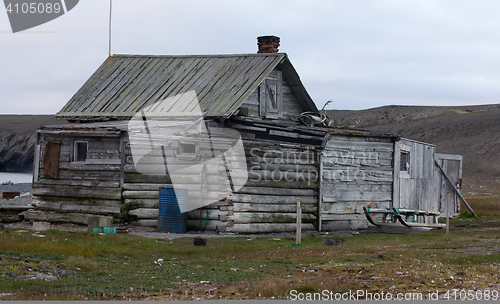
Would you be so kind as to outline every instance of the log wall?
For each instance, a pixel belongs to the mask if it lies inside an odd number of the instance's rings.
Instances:
[[[203,192],[200,188],[203,181],[197,164],[183,170],[184,183],[175,185],[179,188],[188,189],[190,204],[195,204],[203,198],[211,197],[215,203],[188,212],[188,230],[213,230],[221,232],[239,232],[244,233],[273,232],[290,230],[296,221],[296,198],[302,198],[303,212],[302,220],[304,230],[313,230],[316,224],[317,204],[317,150],[305,145],[282,145],[267,141],[244,141],[247,171],[248,169],[248,180],[244,186],[232,194],[223,181],[228,176],[221,166],[207,167],[208,192]],[[157,227],[159,188],[172,182],[169,175],[153,175],[141,174],[134,164],[130,143],[125,140],[125,166],[123,190],[123,197],[133,224]],[[225,160],[235,167],[230,156]],[[141,160],[142,165],[148,160]]]
[[[267,232],[296,231],[296,210],[297,198],[301,198],[302,208],[302,230],[312,230],[317,227],[318,151],[316,147],[302,144],[279,143],[266,140],[253,141],[245,140],[245,146],[249,176],[245,186],[229,197],[230,205],[228,209],[233,213],[227,217],[233,223],[225,230],[231,232],[250,233]]]
[[[390,138],[377,137],[330,135],[326,142],[321,158],[322,173],[321,178],[321,198],[320,202],[321,230],[352,229],[366,228],[368,224],[363,213],[363,206],[371,206],[379,208],[390,207],[392,202],[393,170],[392,166],[393,150],[393,144]]]
[[[36,214],[46,211],[47,220],[72,222],[77,223],[84,223],[88,217],[95,215],[112,215],[115,223],[125,222],[128,218],[127,210],[122,199],[122,176],[121,172],[122,152],[122,145],[121,132],[116,130],[79,132],[70,130],[56,129],[43,129],[38,131],[38,143],[40,156],[35,158],[37,162],[34,167],[38,169],[39,174],[35,174],[36,178],[33,188],[33,201],[38,210]],[[51,141],[60,141],[60,150],[58,158],[58,177],[43,175],[45,146]],[[87,157],[85,161],[75,161],[74,156],[75,142],[88,142]],[[25,218],[29,219],[32,213],[26,213]],[[36,221],[37,217],[30,218]]]
[[[202,207],[188,212],[188,229],[244,233],[294,231],[296,220],[296,201],[300,197],[302,205],[302,230],[325,230],[366,228],[367,223],[362,210],[363,206],[382,208],[394,206],[399,207],[432,210],[439,208],[439,180],[432,165],[435,153],[433,146],[403,139],[395,144],[390,137],[380,137],[331,133],[324,137],[326,132],[314,129],[236,121],[231,126],[242,134],[245,162],[241,163],[241,157],[227,152],[232,145],[231,139],[209,140],[193,136],[191,142],[197,145],[196,153],[180,153],[180,145],[191,140],[154,139],[169,141],[168,147],[152,149],[147,135],[134,149],[144,150],[139,161],[135,161],[127,131],[101,130],[97,127],[83,130],[61,129],[43,129],[39,131],[37,149],[40,154],[35,165],[39,173],[33,187],[34,201],[38,211],[46,212],[56,220],[72,220],[79,223],[94,215],[113,215],[115,223],[125,222],[154,227],[158,226],[159,188],[175,183],[176,188],[189,189],[188,205]],[[51,141],[60,141],[57,178],[42,175],[45,146]],[[407,177],[399,169],[400,149],[409,150],[411,157],[411,167]],[[75,162],[74,151],[76,141],[88,142],[87,160]],[[241,188],[231,189],[231,184],[242,170],[248,170],[248,179]],[[211,161],[224,155],[226,166]],[[181,172],[173,180],[169,170]],[[167,158],[170,166],[164,165]]]
[[[188,212],[188,230],[209,230],[224,231],[228,223],[227,214],[227,208],[228,202],[224,200],[231,191],[221,153],[232,147],[232,143],[224,138],[214,141],[207,136],[196,134],[186,134],[177,139],[170,136],[165,137],[164,132],[157,131],[150,136],[146,136],[141,140],[140,134],[129,134],[129,137],[134,136],[132,144],[130,138],[124,138],[124,153],[125,161],[124,166],[123,193],[124,203],[128,207],[131,223],[138,225],[157,227],[159,215],[159,189],[167,185],[174,184],[176,188],[188,190],[187,206],[200,206]],[[188,144],[196,146],[194,153],[182,153],[181,144]],[[238,168],[237,162],[232,162],[229,157],[226,161],[231,168]],[[166,143],[164,147],[160,149],[155,143]],[[218,127],[216,122],[212,126]],[[151,146],[150,137],[154,145]]]

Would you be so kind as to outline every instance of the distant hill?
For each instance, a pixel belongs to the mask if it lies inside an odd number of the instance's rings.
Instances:
[[[464,178],[475,180],[500,180],[500,105],[483,105],[477,106],[439,107],[429,106],[386,106],[365,110],[353,111],[335,110],[327,111],[327,115],[334,120],[334,125],[352,128],[356,128],[390,133],[415,140],[435,144],[438,153],[462,154],[464,158]]]
[[[34,146],[36,139],[36,131],[40,126],[47,125],[63,124],[68,122],[54,119],[54,115],[0,115],[0,172],[32,172]]]
[[[364,110],[331,110],[326,112],[334,121],[335,126],[362,129],[393,134],[436,145],[438,153],[460,154],[464,156],[464,178],[476,180],[500,180],[500,105],[444,107],[422,106],[387,106]],[[35,141],[35,132],[38,127],[45,125],[63,124],[67,121],[55,120],[53,115],[0,115],[0,171],[23,172],[32,171],[33,148]]]

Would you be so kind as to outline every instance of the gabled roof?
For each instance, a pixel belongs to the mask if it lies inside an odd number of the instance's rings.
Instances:
[[[273,69],[279,65],[283,72],[284,79],[288,81],[306,111],[317,111],[316,107],[301,82],[297,73],[284,53],[273,53],[269,54],[217,55],[175,56],[119,55],[110,56],[55,116],[60,119],[100,121],[114,119],[129,119],[139,111],[167,98],[195,90],[201,110],[205,117],[230,117]]]

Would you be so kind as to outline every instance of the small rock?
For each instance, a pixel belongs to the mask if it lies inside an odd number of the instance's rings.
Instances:
[[[466,272],[463,270],[461,270],[457,272],[456,275],[457,276],[466,276]]]
[[[197,246],[205,246],[207,243],[207,239],[204,239],[199,237],[195,237],[194,240],[194,245]]]

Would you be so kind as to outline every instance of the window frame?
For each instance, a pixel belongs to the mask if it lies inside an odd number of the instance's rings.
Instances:
[[[411,169],[411,155],[410,151],[404,150],[400,150],[400,154],[399,169],[401,177],[405,177],[409,178],[410,177]],[[406,160],[405,165],[406,163],[406,169],[404,169],[402,168],[403,162],[403,155],[405,155]]]
[[[277,119],[283,116],[283,94],[282,75],[281,71],[277,71],[276,78],[265,78],[259,86],[259,115],[264,118],[269,119]]]
[[[89,142],[87,141],[75,141],[74,144],[73,151],[73,161],[76,162],[84,163],[88,158],[88,154]],[[85,144],[85,157],[83,160],[79,160],[80,153],[79,146],[81,144]]]
[[[195,159],[199,158],[200,154],[200,147],[198,143],[186,142],[178,142],[178,147],[175,151],[175,156],[176,158],[187,159]],[[184,146],[188,146],[187,145],[193,146],[195,147],[195,151],[194,153],[186,152],[180,147]]]
[[[184,154],[192,155],[194,154],[198,154],[199,148],[199,146],[198,145],[194,143],[180,142],[179,145],[177,152],[177,153],[181,155]],[[194,152],[186,152],[184,148],[182,147],[188,147],[186,146],[194,147]],[[193,149],[188,149],[191,150]]]

